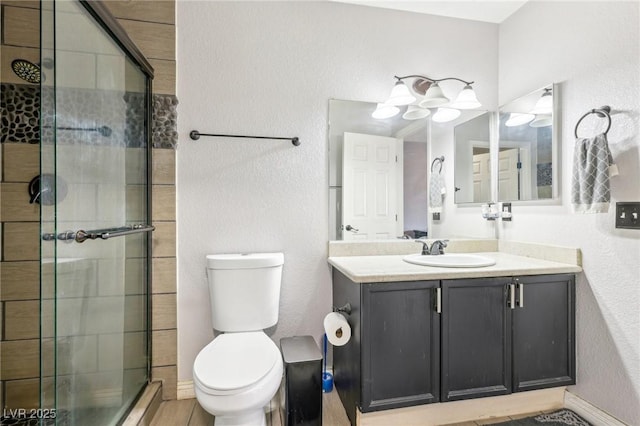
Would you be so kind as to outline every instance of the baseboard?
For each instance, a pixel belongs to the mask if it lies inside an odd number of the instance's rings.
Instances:
[[[188,399],[192,399],[196,397],[195,394],[194,385],[192,380],[188,380],[186,381],[179,381],[177,385],[177,399],[179,400]]]
[[[626,424],[618,420],[590,403],[566,390],[564,398],[564,404],[565,408],[570,409],[594,425],[603,426],[626,426]]]

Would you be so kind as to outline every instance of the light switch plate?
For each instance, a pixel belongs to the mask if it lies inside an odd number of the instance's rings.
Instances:
[[[616,202],[616,221],[615,228],[634,229],[640,229],[640,202]]]

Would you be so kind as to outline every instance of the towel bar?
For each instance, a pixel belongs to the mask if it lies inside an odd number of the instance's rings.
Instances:
[[[611,118],[610,114],[611,110],[610,106],[606,105],[599,108],[592,109],[583,115],[577,122],[574,130],[574,134],[577,139],[578,137],[578,128],[582,120],[586,117],[591,114],[595,114],[599,117],[604,118],[605,116],[608,120],[608,124],[606,129],[604,132],[605,136],[607,134],[611,126]]]

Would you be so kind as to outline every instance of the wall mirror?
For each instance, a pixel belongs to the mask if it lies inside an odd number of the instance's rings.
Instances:
[[[447,141],[454,140],[454,189],[455,193],[454,200],[456,204],[473,203],[482,203],[491,201],[491,160],[490,151],[491,129],[491,112],[473,110],[464,112],[454,123],[433,123],[432,132],[433,141],[437,141],[439,137],[443,137]]]
[[[329,104],[329,202],[330,206],[329,235],[330,240],[356,240],[393,239],[406,235],[412,239],[427,235],[427,173],[428,169],[427,144],[429,120],[424,118],[413,120],[402,119],[402,114],[386,119],[374,119],[371,114],[376,110],[377,103],[330,99]],[[368,216],[365,220],[353,216]],[[350,219],[342,219],[346,214]]]
[[[557,85],[549,85],[499,107],[498,196],[500,201],[516,201],[549,200],[558,199],[559,173],[557,125],[558,121],[558,100]]]

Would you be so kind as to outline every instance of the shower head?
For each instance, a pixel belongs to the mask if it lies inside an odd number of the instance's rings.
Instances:
[[[22,59],[14,59],[11,64],[13,70],[15,74],[23,80],[32,83],[41,83],[41,71],[39,66],[29,61]]]

